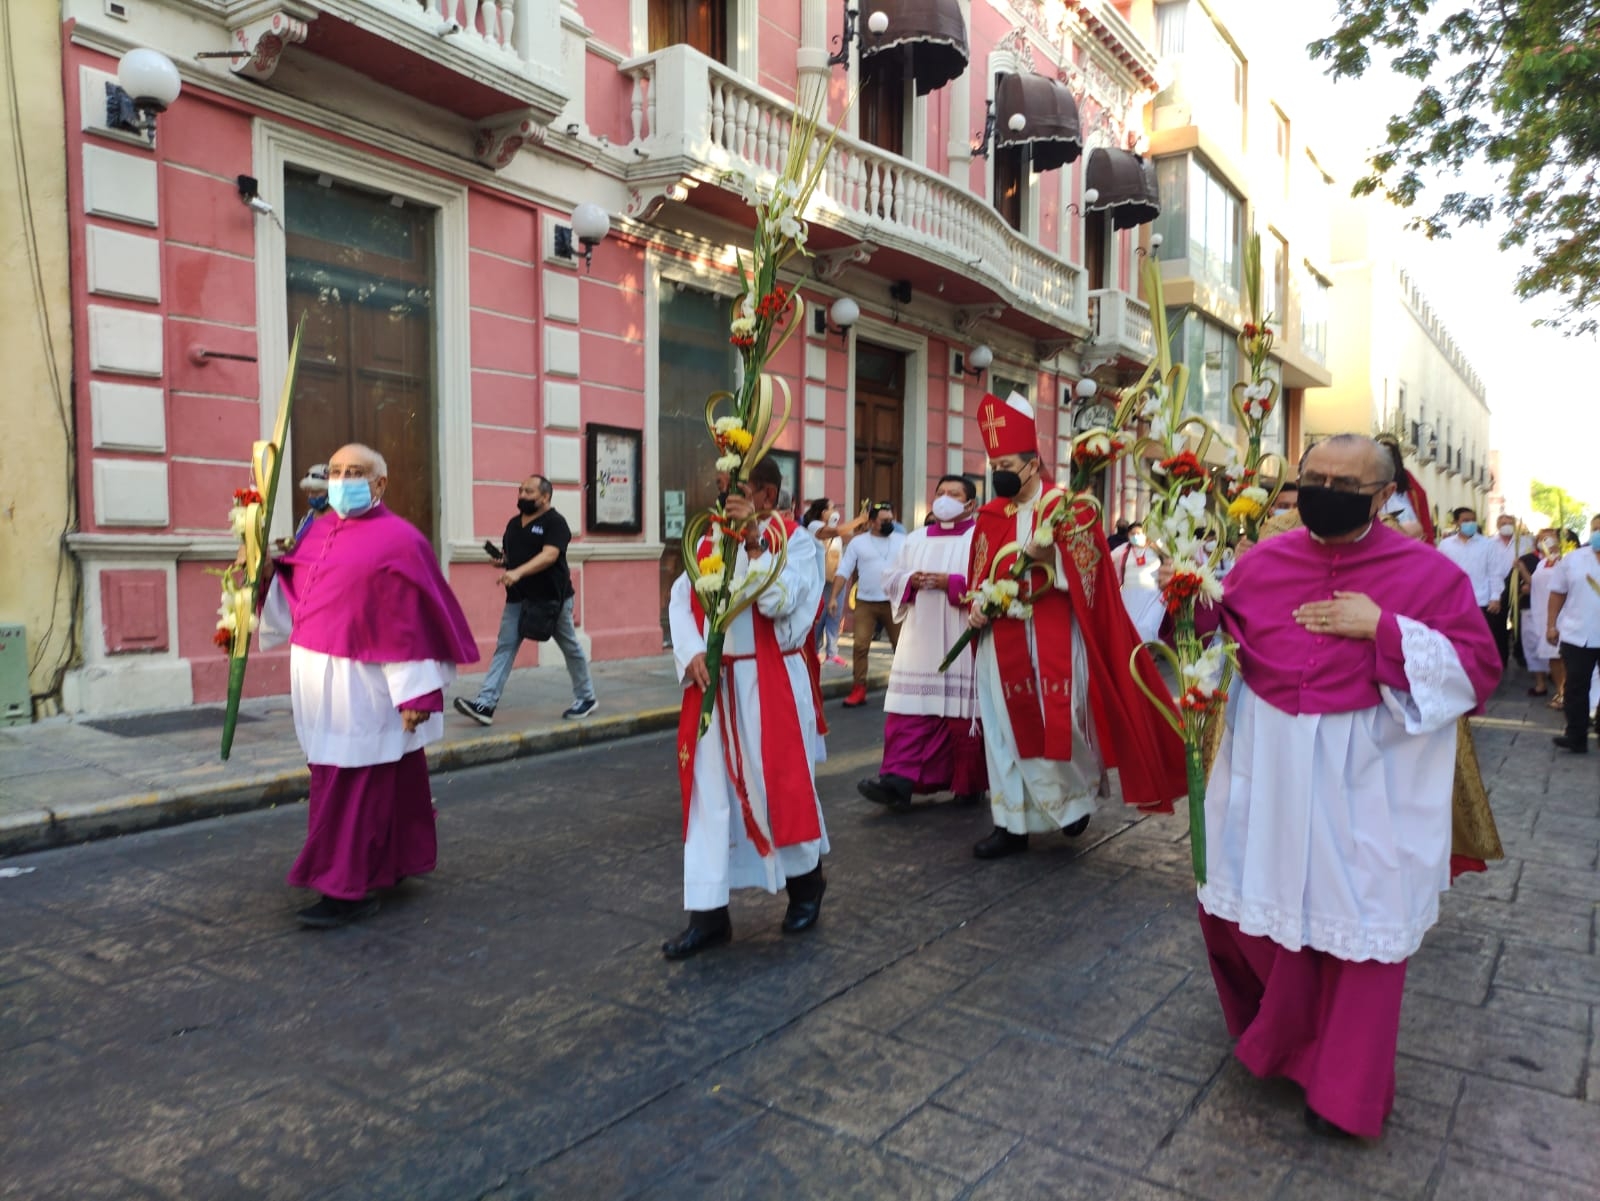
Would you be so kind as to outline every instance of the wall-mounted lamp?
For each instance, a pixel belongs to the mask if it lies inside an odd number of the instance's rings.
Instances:
[[[1098,384],[1091,376],[1086,376],[1077,381],[1074,390],[1076,397],[1081,401],[1086,401],[1094,397],[1098,391]]]
[[[984,157],[988,156],[995,125],[995,115],[993,109],[993,100],[988,100],[986,104],[985,124],[978,141],[970,148],[974,157]],[[1007,126],[1014,133],[1021,133],[1026,127],[1026,117],[1020,112],[1012,114],[1008,119]]]
[[[973,348],[964,358],[958,351],[955,357],[955,367],[958,373],[971,375],[976,378],[981,376],[993,363],[993,351],[986,345],[981,344]]]
[[[1163,235],[1159,233],[1152,233],[1149,238],[1149,249],[1142,246],[1135,248],[1135,252],[1138,257],[1143,258],[1159,250],[1164,240]]]
[[[1096,203],[1099,198],[1099,191],[1094,188],[1089,188],[1084,191],[1082,201],[1085,209],[1080,209],[1077,203],[1070,203],[1066,209],[1067,213],[1086,216],[1086,209]]]
[[[143,134],[153,147],[155,141],[157,117],[175,101],[181,90],[181,79],[173,62],[155,49],[137,48],[126,53],[119,62],[117,84],[106,84],[107,101],[106,122],[109,128]]]
[[[575,258],[574,240],[583,246],[583,256],[586,273],[592,269],[592,249],[606,237],[610,229],[610,217],[606,210],[593,203],[585,202],[577,206],[572,213],[570,226],[555,226],[553,251],[556,256],[570,259]]]
[[[842,341],[847,339],[849,329],[859,320],[860,312],[859,305],[852,298],[842,296],[836,299],[826,311],[819,306],[813,309],[813,332],[820,337],[830,333],[838,334]]]
[[[829,66],[848,65],[850,46],[859,35],[858,9],[850,7],[849,0],[845,0],[842,32],[832,40],[839,48],[825,60]],[[875,36],[881,35],[888,29],[889,21],[888,14],[880,10],[869,13],[867,21],[867,29]]]

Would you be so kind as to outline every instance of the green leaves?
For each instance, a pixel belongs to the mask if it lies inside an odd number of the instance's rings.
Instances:
[[[1368,159],[1371,172],[1354,182],[1353,195],[1382,194],[1403,209],[1419,205],[1436,172],[1455,173],[1484,161],[1500,169],[1498,191],[1448,192],[1411,223],[1432,238],[1447,236],[1453,227],[1505,219],[1501,247],[1526,246],[1538,257],[1518,275],[1518,296],[1555,298],[1560,313],[1548,323],[1574,333],[1595,333],[1600,325],[1600,194],[1594,171],[1600,163],[1600,121],[1594,117],[1600,72],[1600,0],[1340,0],[1333,32],[1307,47],[1335,79],[1361,77],[1377,56],[1399,74],[1421,84],[1409,108],[1386,122],[1384,144]]]

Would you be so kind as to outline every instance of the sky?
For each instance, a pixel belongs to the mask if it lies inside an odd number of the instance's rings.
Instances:
[[[1472,227],[1435,242],[1413,233],[1406,238],[1406,267],[1487,386],[1491,413],[1490,445],[1500,452],[1500,484],[1509,512],[1529,514],[1528,483],[1532,478],[1559,485],[1585,503],[1587,513],[1600,512],[1600,344],[1593,338],[1570,338],[1532,323],[1555,310],[1548,301],[1519,301],[1512,289],[1526,252],[1498,249],[1499,228]],[[1276,36],[1282,57],[1273,73],[1296,81],[1291,118],[1307,135],[1323,165],[1346,190],[1361,172],[1366,153],[1381,144],[1385,119],[1408,108],[1417,83],[1397,77],[1379,54],[1361,81],[1331,82],[1305,52],[1306,43],[1336,27],[1334,0],[1296,0],[1260,3],[1236,2],[1224,11],[1252,13],[1248,44],[1256,55]],[[1390,213],[1403,226],[1407,213],[1381,201],[1374,216]],[[1424,191],[1419,207],[1452,182]]]

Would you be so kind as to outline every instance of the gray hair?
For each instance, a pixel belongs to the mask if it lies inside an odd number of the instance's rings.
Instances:
[[[1300,462],[1300,471],[1303,472],[1305,462],[1310,453],[1320,447],[1347,448],[1359,445],[1367,450],[1372,460],[1375,474],[1374,483],[1384,484],[1393,483],[1396,477],[1394,460],[1388,448],[1377,440],[1367,435],[1355,433],[1341,433],[1323,439],[1307,449]]]
[[[383,455],[371,447],[365,444],[353,442],[340,449],[353,449],[361,453],[368,461],[372,470],[377,477],[387,477],[388,472],[386,460]]]

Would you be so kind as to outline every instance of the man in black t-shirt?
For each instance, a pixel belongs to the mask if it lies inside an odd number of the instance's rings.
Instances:
[[[562,652],[573,688],[574,702],[562,716],[574,720],[590,716],[597,707],[586,657],[573,623],[573,590],[566,556],[572,533],[564,517],[552,507],[552,486],[547,478],[534,474],[523,481],[518,490],[518,514],[508,522],[501,551],[494,557],[503,569],[498,581],[506,589],[506,601],[494,655],[488,672],[475,699],[455,698],[454,709],[484,726],[489,726],[521,642],[520,623],[523,602],[559,602],[561,606],[553,637]]]

